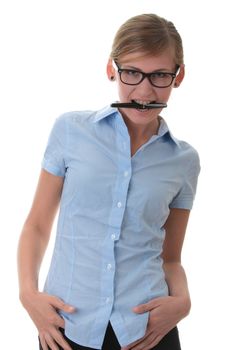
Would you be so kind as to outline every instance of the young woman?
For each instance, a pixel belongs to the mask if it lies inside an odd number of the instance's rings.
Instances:
[[[117,85],[119,97],[118,102],[99,111],[87,111],[67,113],[57,119],[52,130],[44,156],[39,183],[31,210],[27,218],[19,241],[18,258],[21,301],[38,329],[41,350],[71,349],[138,350],[179,350],[180,344],[176,324],[190,312],[190,299],[185,272],[181,264],[181,251],[190,212],[193,203],[200,166],[197,152],[188,143],[175,139],[165,121],[160,115],[168,100],[172,90],[180,85],[184,77],[183,49],[180,36],[172,23],[154,14],[143,14],[130,19],[120,27],[115,37],[107,68],[108,79]],[[47,246],[53,221],[59,205],[60,209],[53,257],[43,293],[38,290],[39,269]]]

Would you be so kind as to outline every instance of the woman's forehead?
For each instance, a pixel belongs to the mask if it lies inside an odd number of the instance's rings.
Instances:
[[[126,65],[139,66],[151,66],[158,65],[173,66],[175,62],[174,59],[174,50],[169,49],[159,54],[150,54],[143,52],[137,52],[128,54],[123,56],[119,59],[118,63]]]

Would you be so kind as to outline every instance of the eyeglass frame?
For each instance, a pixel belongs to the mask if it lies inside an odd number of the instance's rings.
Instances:
[[[174,73],[170,72],[158,71],[156,72],[156,71],[148,73],[143,72],[139,70],[131,69],[126,69],[119,67],[119,66],[115,60],[112,62],[114,62],[117,68],[120,78],[121,82],[124,84],[134,86],[138,85],[146,78],[148,78],[149,81],[152,86],[159,88],[166,88],[171,86],[173,82],[177,75],[177,73],[180,68],[180,66],[178,65],[176,65],[176,72]],[[172,79],[170,84],[165,86],[158,86],[152,83],[151,79],[151,75],[155,74],[157,73],[163,74],[167,74],[170,75]],[[141,74],[142,76],[141,80],[137,83],[127,83],[122,80],[121,76],[124,71],[136,72]]]

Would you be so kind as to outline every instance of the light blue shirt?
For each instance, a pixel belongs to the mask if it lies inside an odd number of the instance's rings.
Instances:
[[[76,312],[72,314],[61,313],[65,320],[65,332],[68,338],[81,345],[92,348],[101,349],[107,325],[109,320],[122,347],[144,336],[148,319],[148,313],[136,314],[132,311],[133,307],[157,297],[169,295],[162,265],[161,253],[165,232],[163,227],[169,214],[170,208],[182,208],[191,209],[196,189],[197,179],[200,170],[198,154],[190,145],[173,137],[164,120],[161,120],[159,131],[131,157],[130,139],[127,128],[118,109],[107,107],[97,112],[92,111],[72,112],[63,115],[57,119],[51,132],[42,165],[45,170],[55,175],[64,177],[64,182],[57,228],[56,240],[50,268],[45,285],[45,291],[76,307]]]

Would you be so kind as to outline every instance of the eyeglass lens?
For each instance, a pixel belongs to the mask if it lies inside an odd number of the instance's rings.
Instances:
[[[159,87],[165,87],[170,86],[175,76],[175,74],[163,72],[158,72],[147,74],[138,71],[123,69],[118,73],[120,73],[122,82],[131,85],[136,85],[140,83],[145,77],[148,77],[152,85]]]

